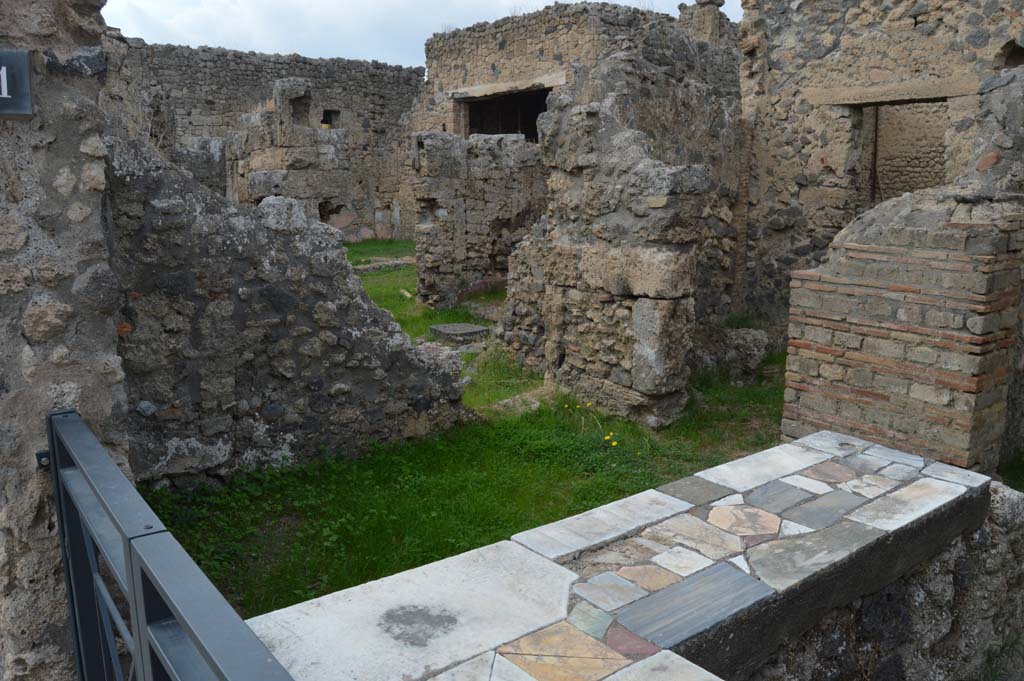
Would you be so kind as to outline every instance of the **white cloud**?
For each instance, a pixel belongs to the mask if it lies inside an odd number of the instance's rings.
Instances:
[[[142,38],[151,43],[169,43],[195,46],[208,45],[263,52],[296,53],[312,57],[340,57],[380,61],[411,66],[424,64],[423,45],[433,33],[532,10],[550,4],[550,0],[433,0],[291,0],[166,0],[156,3],[151,0],[109,0],[103,14],[108,24],[120,28],[126,36]],[[640,6],[675,15],[679,0],[624,0],[622,4]],[[727,0],[725,11],[736,21],[741,17],[740,0]]]

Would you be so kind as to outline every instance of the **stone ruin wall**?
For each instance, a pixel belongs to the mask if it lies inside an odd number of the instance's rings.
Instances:
[[[96,2],[67,6],[58,0],[23,3],[17,0],[0,0],[0,44],[36,51],[32,59],[36,116],[32,122],[0,122],[0,427],[0,679],[67,681],[77,677],[70,655],[70,637],[67,629],[63,571],[57,539],[50,475],[37,469],[34,453],[46,449],[45,416],[49,410],[78,406],[102,442],[122,461],[127,444],[113,417],[123,406],[126,388],[110,309],[117,303],[106,295],[103,284],[108,256],[102,213],[107,152],[99,137],[104,125],[96,104],[104,62],[99,50],[78,50],[79,44],[96,45],[103,27]]]
[[[309,115],[302,124],[319,130],[322,112],[327,108],[339,112],[334,128],[346,131],[345,161],[352,168],[352,184],[342,193],[350,197],[342,212],[351,223],[346,237],[354,239],[378,236],[411,238],[411,229],[402,232],[398,199],[402,170],[403,115],[410,111],[423,86],[424,70],[346,59],[315,59],[292,55],[271,55],[214,48],[194,48],[166,45],[148,45],[137,39],[124,39],[112,31],[105,36],[104,46],[109,56],[110,70],[103,95],[102,107],[125,118],[129,134],[140,134],[216,192],[225,191],[226,164],[223,139],[272,97],[276,80],[300,77],[310,82]]]
[[[478,24],[462,29],[434,35],[426,44],[427,82],[411,119],[411,128],[415,131],[440,131],[464,134],[469,130],[457,97],[478,96],[520,90],[538,84],[558,88],[570,83],[572,63],[594,64],[604,48],[603,40],[596,28],[597,15],[638,11],[602,3],[557,4],[536,12]]]
[[[125,415],[134,473],[138,479],[201,474],[222,475],[235,469],[315,456],[323,449],[353,457],[375,442],[423,435],[461,420],[461,363],[456,354],[432,346],[416,347],[390,315],[369,301],[332,228],[307,217],[300,201],[278,197],[266,198],[253,213],[209,192],[143,145],[110,139],[115,152],[111,168],[112,266],[126,298],[116,315],[120,353],[127,377],[128,409]]]
[[[1024,679],[1024,650],[1020,645],[1020,632],[1024,626],[1024,578],[1019,557],[1024,551],[1024,495],[994,481],[989,511],[980,529],[962,534],[939,554],[877,592],[855,600],[848,605],[825,613],[811,629],[789,639],[762,667],[742,681],[920,681],[978,681],[982,680],[1017,681]]]
[[[954,179],[969,158],[971,133],[962,126],[979,111],[978,84],[996,72],[1007,43],[1024,35],[1024,4],[1019,0],[900,0],[882,5],[851,0],[794,3],[789,0],[745,0],[741,34],[744,125],[748,143],[745,200],[738,210],[744,217],[751,247],[747,259],[746,296],[751,307],[780,318],[786,304],[789,271],[818,265],[835,235],[859,213],[871,207],[870,164],[864,153],[872,150],[868,118],[874,106],[944,99],[949,122],[945,130],[945,183]],[[932,111],[923,116],[913,115],[909,125],[925,129],[943,124]],[[927,174],[921,181],[933,182],[938,176]]]
[[[322,447],[353,454],[374,442],[423,434],[462,418],[458,357],[433,347],[415,347],[393,320],[366,297],[331,229],[306,218],[296,201],[270,198],[255,210],[231,205],[142,141],[125,139],[128,122],[108,119],[115,94],[102,91],[110,55],[101,50],[102,0],[69,5],[61,0],[25,3],[1,0],[0,42],[33,51],[35,117],[30,121],[0,122],[0,397],[0,678],[57,681],[74,678],[50,475],[37,469],[34,453],[46,449],[45,416],[49,410],[76,408],[126,472],[137,479],[223,474],[242,466],[314,454]]]
[[[473,135],[467,140],[452,133],[417,133],[410,182],[417,204],[418,217],[415,232],[419,299],[430,306],[443,309],[455,305],[464,294],[505,286],[509,255],[547,206],[546,171],[538,145],[526,142],[522,135]]]
[[[550,170],[548,210],[511,257],[508,311],[502,325],[502,337],[524,362],[542,367],[549,379],[612,412],[638,418],[655,427],[670,422],[685,405],[690,356],[700,330],[731,313],[738,235],[732,227],[730,204],[737,194],[738,151],[734,125],[739,117],[739,88],[734,52],[692,41],[669,16],[626,11],[603,24],[615,53],[603,54],[593,65],[578,65],[573,89],[552,94],[540,122],[541,147]]]
[[[273,97],[256,111],[241,118],[238,128],[227,133],[225,148],[227,171],[226,195],[233,202],[257,206],[266,197],[281,196],[301,201],[308,217],[315,218],[335,228],[346,241],[372,237],[389,238],[394,235],[390,224],[382,231],[359,225],[356,213],[349,210],[356,200],[354,190],[357,185],[348,152],[350,135],[346,129],[326,129],[296,123],[296,119],[302,119],[312,91],[311,81],[299,78],[275,80]]]
[[[1021,294],[1024,234],[1024,69],[1016,69],[988,79],[979,90],[982,100],[980,114],[963,127],[976,140],[971,161],[956,183],[895,198],[860,216],[832,242],[828,261],[816,270],[794,272],[791,297],[790,342],[783,434],[794,438],[825,425],[966,466],[994,469],[1000,461],[1019,454],[1024,367],[1021,363]]]

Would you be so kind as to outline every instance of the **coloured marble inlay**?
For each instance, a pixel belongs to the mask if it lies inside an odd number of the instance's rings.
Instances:
[[[778,595],[814,593],[816,599],[831,597],[821,579],[846,584],[865,578],[865,561],[894,545],[901,551],[928,534],[917,530],[941,513],[931,531],[955,529],[961,511],[987,501],[989,477],[837,433],[823,432],[719,466],[650,491],[520,534],[505,542],[256,618],[250,624],[298,681],[391,681],[397,678],[444,681],[716,681],[731,674],[716,654],[702,660],[717,676],[671,651],[718,634],[722,625],[749,626],[750,619],[793,600]]]

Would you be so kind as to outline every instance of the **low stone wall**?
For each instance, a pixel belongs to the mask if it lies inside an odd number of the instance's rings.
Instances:
[[[410,168],[410,183],[418,205],[418,217],[415,233],[419,299],[431,306],[441,308],[453,306],[468,291],[504,284],[510,253],[546,207],[546,171],[538,145],[526,142],[522,135],[475,135],[466,140],[460,136],[444,133],[420,133],[415,136],[415,149]]]
[[[119,349],[127,376],[128,410],[124,417],[129,436],[133,471],[139,479],[202,474],[220,475],[240,467],[316,455],[322,447],[354,456],[372,442],[421,435],[459,420],[461,388],[458,355],[439,350],[435,355],[415,346],[388,314],[370,301],[347,260],[338,232],[307,217],[298,201],[276,197],[264,199],[253,213],[210,193],[141,144],[111,138],[114,153],[111,165],[112,269],[127,300],[117,313]]]
[[[292,674],[308,681],[328,681],[332,667],[341,664],[356,679],[379,680],[399,677],[443,681],[501,678],[605,678],[611,681],[747,681],[976,680],[993,651],[1012,648],[1024,623],[1024,573],[1016,557],[1024,547],[1024,496],[977,474],[835,432],[820,432],[522,533],[508,540],[251,619],[250,626]],[[999,679],[1019,680],[1019,650]]]
[[[1019,557],[1024,553],[1024,494],[993,482],[990,510],[981,527],[958,538],[939,554],[885,588],[826,614],[813,628],[788,643],[763,667],[744,681],[859,681],[866,678],[892,680],[976,681],[980,679],[1019,681],[1024,678],[1024,578]]]

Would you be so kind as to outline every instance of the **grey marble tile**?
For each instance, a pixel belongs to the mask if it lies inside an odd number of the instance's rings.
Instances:
[[[613,620],[613,616],[607,613],[585,601],[580,601],[573,609],[568,618],[568,622],[587,634],[597,639],[602,639]]]
[[[577,594],[598,607],[609,612],[643,597],[649,592],[631,582],[611,572],[604,572],[583,583],[578,583],[572,588]]]
[[[746,559],[760,579],[778,591],[783,591],[840,560],[885,534],[883,531],[848,520],[843,520],[833,526],[816,532],[783,538],[758,545],[748,550]]]
[[[776,514],[780,513],[785,510],[815,496],[813,493],[781,481],[775,480],[753,490],[746,494],[745,498],[748,505],[754,506]]]
[[[789,509],[781,514],[784,518],[813,529],[820,529],[833,525],[845,515],[867,501],[864,497],[858,496],[842,490],[836,490],[800,505]]]
[[[695,506],[700,506],[733,494],[734,490],[696,476],[691,476],[659,487],[658,491],[672,496],[687,502]]]
[[[861,473],[874,473],[887,466],[892,462],[888,460],[868,454],[864,453],[862,454],[855,454],[847,457],[840,462],[845,465]]]
[[[625,607],[618,614],[618,622],[634,633],[664,648],[670,648],[711,627],[775,593],[765,584],[727,563],[718,563],[677,583]]]
[[[916,468],[902,464],[894,463],[879,471],[879,475],[898,481],[902,482],[915,479],[920,476],[920,471]]]

